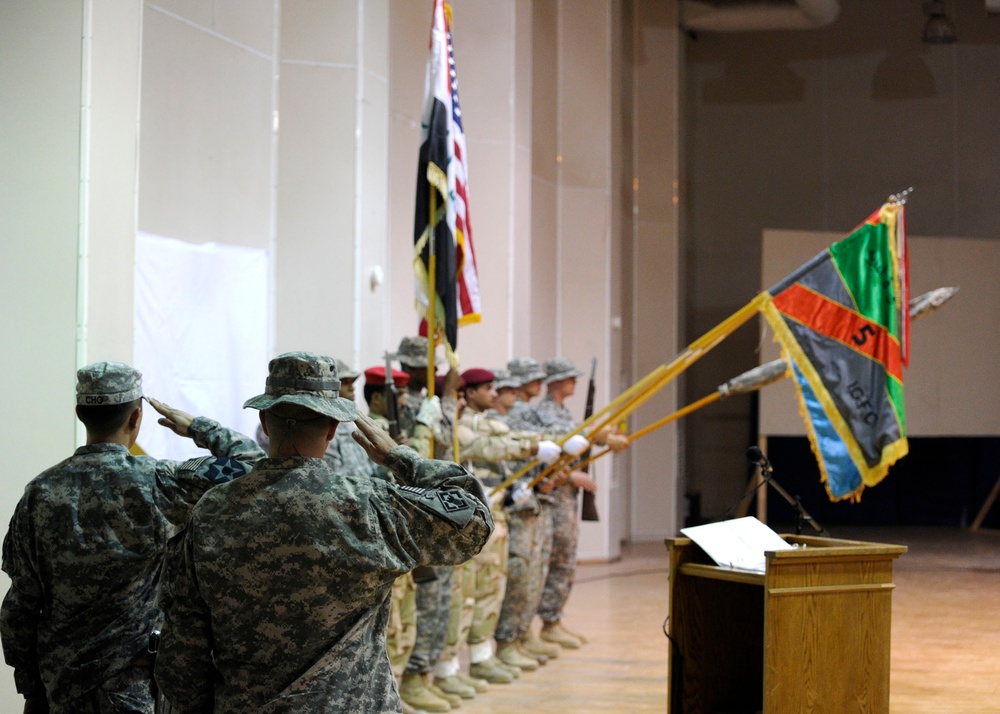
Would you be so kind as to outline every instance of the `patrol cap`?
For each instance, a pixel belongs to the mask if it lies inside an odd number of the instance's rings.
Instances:
[[[495,374],[489,370],[481,368],[471,368],[462,373],[462,381],[465,387],[473,387],[490,382],[495,382]]]
[[[516,388],[520,387],[520,381],[513,378],[507,369],[498,369],[493,370],[494,378],[494,387],[498,390],[505,388]]]
[[[86,365],[77,371],[77,405],[95,406],[118,405],[132,402],[142,397],[142,376],[139,371],[127,364],[115,361],[104,361]]]
[[[384,386],[386,383],[386,374],[384,365],[378,365],[365,370],[365,384],[375,386]],[[408,373],[393,369],[392,372],[392,378],[395,386],[401,388],[406,386],[410,377]]]
[[[401,364],[411,367],[428,367],[428,342],[426,337],[419,336],[403,337],[401,341],[395,357]]]
[[[546,378],[546,373],[540,366],[536,360],[529,358],[513,358],[507,363],[507,368],[512,378],[519,381],[519,387],[537,380],[541,380]]]
[[[345,362],[335,358],[334,361],[337,368],[337,377],[342,381],[356,380],[360,375],[360,372],[351,368]]]
[[[547,384],[569,378],[583,376],[582,372],[576,369],[571,359],[558,357],[547,360],[544,364],[544,368],[546,375],[545,380]]]
[[[288,352],[273,358],[269,363],[269,373],[264,394],[251,398],[244,403],[243,408],[267,410],[279,404],[287,403],[301,405],[313,411],[340,421],[353,421],[358,413],[356,403],[339,396],[340,384],[335,360],[330,357],[307,352]]]

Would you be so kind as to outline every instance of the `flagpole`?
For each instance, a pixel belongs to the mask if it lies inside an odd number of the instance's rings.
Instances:
[[[617,398],[613,402],[569,433],[559,438],[556,442],[561,445],[571,436],[596,423],[597,427],[590,429],[590,434],[595,434],[606,426],[620,421],[636,410],[676,377],[730,334],[757,314],[770,297],[768,293],[762,292],[735,313],[690,344],[684,351],[668,364],[659,366],[649,375]],[[556,461],[547,467],[532,481],[533,486],[551,473],[567,465],[574,457],[564,454]],[[489,495],[494,495],[513,483],[525,473],[539,464],[537,459],[493,489]]]
[[[436,372],[435,357],[437,324],[436,315],[436,238],[437,210],[436,191],[433,183],[430,183],[429,199],[430,205],[429,227],[428,296],[427,323],[428,357],[427,380],[427,398],[433,398],[435,391],[435,376]]]

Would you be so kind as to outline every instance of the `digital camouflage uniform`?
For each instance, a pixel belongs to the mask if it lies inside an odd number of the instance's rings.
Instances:
[[[460,418],[458,436],[463,463],[470,468],[483,485],[487,494],[511,475],[506,460],[529,458],[539,439],[538,433],[512,432],[509,426],[495,417],[467,409]],[[465,564],[465,577],[472,581],[473,607],[467,640],[471,646],[493,639],[506,590],[509,547],[507,517],[503,504],[505,494],[501,493],[491,499],[493,516],[496,527],[490,540],[478,556]],[[455,647],[459,648],[466,641],[459,637]]]
[[[195,443],[222,458],[205,457],[182,463],[132,455],[123,444],[96,443],[78,448],[73,456],[40,474],[27,485],[14,513],[3,546],[3,568],[12,581],[0,612],[0,629],[6,661],[13,669],[18,692],[40,695],[43,684],[52,712],[97,712],[100,699],[131,711],[152,711],[151,672],[147,652],[150,633],[161,625],[162,615],[156,603],[163,554],[169,539],[185,524],[193,506],[210,487],[244,474],[263,453],[252,440],[201,416],[190,423],[189,432]],[[98,370],[101,385],[130,373],[139,380],[118,404],[129,402],[141,395],[141,375],[122,363],[97,363],[79,371]]]
[[[567,482],[555,487],[543,501],[543,508],[551,516],[551,554],[548,561],[547,575],[538,608],[538,615],[545,622],[559,622],[562,618],[564,608],[574,581],[577,553],[579,522],[577,508],[577,487]],[[562,433],[571,432],[578,425],[567,408],[547,394],[538,405],[537,412],[541,420],[550,430]]]
[[[386,633],[387,650],[394,676],[401,677],[410,658],[416,639],[416,588],[411,571],[400,576],[393,582],[390,599],[390,610]],[[370,418],[387,432],[391,424],[386,417],[376,414],[369,414]],[[383,466],[376,465],[375,477],[396,481],[390,471]]]
[[[353,422],[339,422],[334,438],[330,443],[323,458],[329,463],[333,471],[351,473],[360,475],[375,476],[379,468],[378,464],[372,461],[362,446],[355,441],[352,435],[357,429]]]
[[[379,479],[333,474],[322,460],[297,457],[262,460],[248,476],[207,493],[195,510],[185,536],[182,565],[175,579],[167,584],[165,608],[168,618],[157,663],[157,681],[173,705],[183,710],[229,713],[397,711],[400,705],[385,645],[389,593],[396,578],[419,564],[456,564],[476,554],[488,538],[493,525],[479,484],[457,465],[423,459],[407,447],[396,447],[386,460],[402,487]]]
[[[497,642],[511,642],[520,638],[528,632],[538,604],[547,573],[546,534],[551,542],[551,529],[544,529],[542,521],[548,514],[541,509],[535,493],[522,505],[512,504],[508,506],[509,553],[506,591],[495,634]],[[543,426],[534,409],[529,403],[519,399],[503,419],[514,432],[543,433]],[[528,460],[509,463],[509,469],[515,473],[528,464]],[[522,481],[531,481],[534,470],[522,477]]]

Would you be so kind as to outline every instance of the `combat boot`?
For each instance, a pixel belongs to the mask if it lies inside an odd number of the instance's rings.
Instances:
[[[588,639],[583,635],[567,628],[563,625],[563,629],[572,637],[579,641],[582,646],[588,644]]]
[[[435,684],[428,683],[428,688],[431,693],[444,700],[449,704],[451,709],[461,708],[462,697],[456,694],[447,693]]]
[[[545,653],[533,651],[526,647],[523,639],[519,639],[516,644],[519,652],[525,656],[536,660],[540,666],[544,666],[550,658]]]
[[[540,635],[542,641],[553,643],[567,649],[579,649],[581,645],[580,641],[573,637],[558,621],[552,623],[544,622]]]
[[[518,649],[516,641],[509,642],[498,642],[498,646],[496,657],[503,663],[510,666],[517,667],[524,671],[532,671],[537,670],[539,666],[538,661],[525,655]]]
[[[464,684],[473,688],[477,694],[486,693],[488,690],[488,681],[480,678],[464,674],[460,670],[455,676]]]
[[[419,710],[414,708],[404,701],[405,700],[400,699],[401,707],[402,714],[419,714],[425,710]]]
[[[491,657],[483,662],[473,663],[470,664],[470,675],[475,678],[494,684],[508,684],[512,682],[515,677],[496,657]]]
[[[446,694],[458,695],[461,699],[474,699],[476,694],[476,689],[470,685],[463,683],[456,675],[444,677],[435,677],[434,686]]]
[[[443,698],[435,695],[427,686],[424,676],[418,673],[404,673],[399,689],[401,699],[415,709],[430,712],[449,712],[452,708],[450,702]]]
[[[543,655],[550,659],[554,659],[558,657],[561,651],[560,646],[552,643],[543,642],[531,633],[527,633],[519,640],[520,648],[530,656]]]

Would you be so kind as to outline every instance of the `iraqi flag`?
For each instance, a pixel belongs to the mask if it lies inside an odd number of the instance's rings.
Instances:
[[[782,346],[784,359],[792,365],[809,437],[831,500],[859,499],[862,490],[878,483],[887,473],[890,465],[907,453],[902,369],[908,361],[909,297],[903,204],[889,202],[845,238],[835,244],[768,291],[770,298],[761,309]]]
[[[480,296],[468,200],[467,157],[451,32],[451,9],[443,0],[435,0],[427,68],[416,193],[414,261],[416,284],[416,308],[421,318],[420,333],[426,334],[430,303],[431,235],[435,252],[434,310],[439,333],[443,336],[448,358],[454,365],[458,326],[480,321]],[[431,222],[432,203],[435,213]]]

